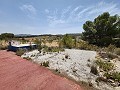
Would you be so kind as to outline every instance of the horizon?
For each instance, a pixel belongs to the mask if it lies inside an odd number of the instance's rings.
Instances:
[[[3,33],[25,34],[37,35],[48,34],[56,35],[57,34],[76,33],[80,33],[83,32],[83,28],[82,27],[85,22],[89,20],[93,21],[96,17],[104,12],[109,12],[111,16],[116,14],[120,15],[120,1],[116,0],[107,0],[109,1],[103,0],[92,0],[92,2],[89,0],[83,0],[85,1],[77,0],[50,0],[52,1],[44,0],[35,0],[37,1],[31,0],[19,0],[21,1],[15,0],[1,0],[0,3],[0,34]]]

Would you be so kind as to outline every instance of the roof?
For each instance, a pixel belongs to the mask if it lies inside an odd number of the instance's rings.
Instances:
[[[32,46],[37,44],[19,44],[17,45],[13,45],[11,46],[17,47],[21,47],[28,46],[32,45]]]

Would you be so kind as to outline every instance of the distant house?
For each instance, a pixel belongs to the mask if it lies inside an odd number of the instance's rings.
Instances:
[[[8,50],[10,51],[14,51],[15,53],[18,49],[22,49],[29,50],[32,48],[32,49],[36,49],[37,47],[37,45],[35,44],[11,44],[11,42],[9,42]]]

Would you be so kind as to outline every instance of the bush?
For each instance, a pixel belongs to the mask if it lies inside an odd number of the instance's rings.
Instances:
[[[100,58],[106,59],[104,58],[112,59],[117,58],[119,57],[115,54],[110,52],[99,52],[99,55],[102,57]]]
[[[33,60],[29,57],[23,57],[23,59],[29,60]]]
[[[5,50],[9,48],[6,46],[0,45],[0,50]]]
[[[91,66],[91,71],[90,72],[96,75],[98,74],[98,71],[96,66]]]
[[[44,47],[43,51],[46,52],[55,52],[64,51],[64,49],[63,48],[55,47]]]
[[[65,58],[68,59],[68,55],[65,55]]]
[[[114,67],[114,65],[112,63],[103,61],[101,60],[96,60],[96,64],[103,70],[105,71],[109,71],[113,69]]]
[[[116,48],[114,51],[115,54],[120,55],[120,48]]]
[[[114,52],[114,49],[117,47],[115,45],[111,45],[111,44],[107,47],[107,51],[110,52]]]
[[[99,81],[107,82],[107,79],[103,77],[97,77],[96,80],[96,82],[101,82]]]
[[[97,51],[98,49],[98,47],[94,45],[90,44],[87,42],[81,40],[80,42],[79,40],[79,46],[78,44],[79,49],[86,50],[90,50]]]
[[[118,58],[118,56],[112,53],[105,53],[109,56],[107,57],[111,59]]]
[[[120,82],[120,73],[116,72],[111,72],[113,73],[105,73],[104,76],[106,76],[107,79],[112,79],[112,80]]]
[[[49,67],[49,61],[45,61],[47,62],[43,62],[42,65],[42,66],[47,67]]]
[[[19,49],[16,51],[16,55],[20,56],[24,54],[25,52],[25,50],[23,49]]]
[[[71,49],[72,47],[73,49],[74,44],[74,40],[73,39],[70,35],[67,34],[63,36],[62,41],[63,47]]]

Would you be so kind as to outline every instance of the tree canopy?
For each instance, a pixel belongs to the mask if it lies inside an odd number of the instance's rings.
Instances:
[[[120,17],[119,15],[109,16],[111,15],[107,12],[104,13],[100,15],[96,18],[95,17],[94,21],[86,21],[83,25],[84,32],[82,33],[83,35],[83,39],[89,42],[90,44],[94,44],[100,46],[108,46],[109,44],[113,44],[120,45]],[[116,41],[115,38],[119,39]]]
[[[14,38],[14,34],[12,33],[3,33],[0,35],[0,39],[6,39],[4,40]]]
[[[74,43],[73,42],[72,37],[69,35],[67,34],[63,36],[62,41],[64,47],[68,48],[72,48]]]

